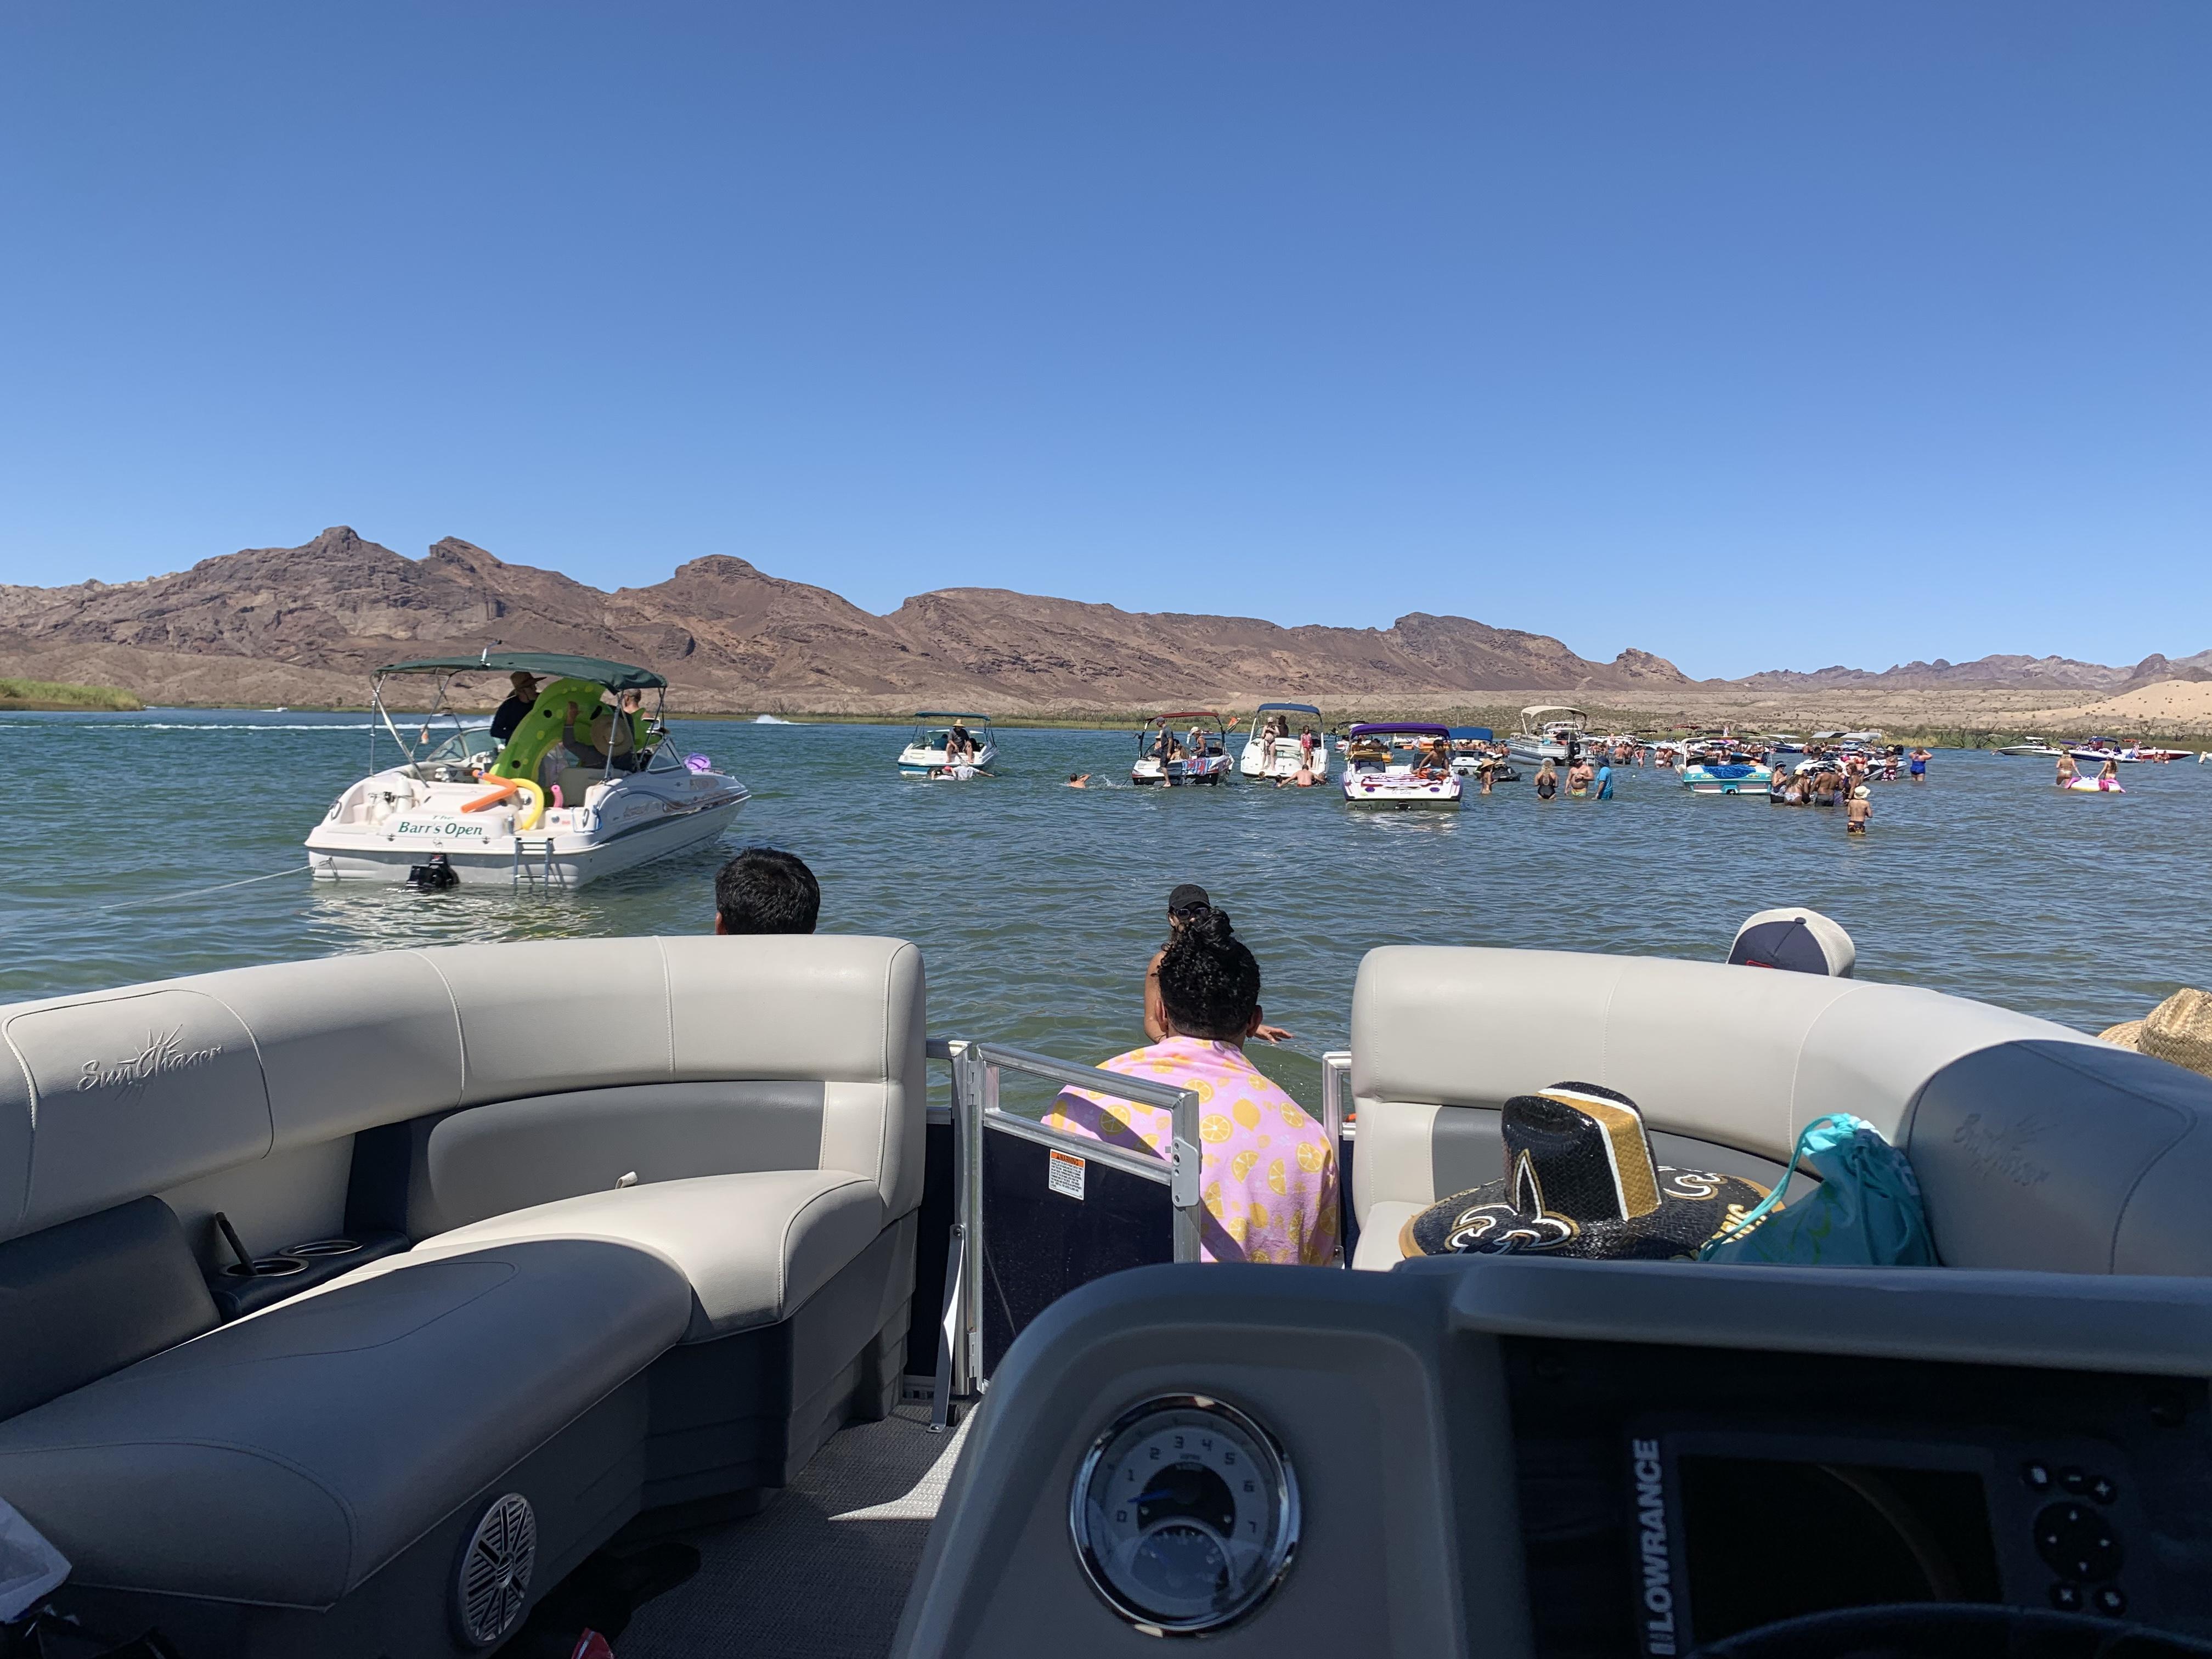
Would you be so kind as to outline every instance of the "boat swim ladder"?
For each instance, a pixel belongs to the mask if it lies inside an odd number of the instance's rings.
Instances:
[[[533,885],[550,891],[555,884],[554,843],[551,835],[531,838],[518,832],[515,836],[511,884],[516,890]]]

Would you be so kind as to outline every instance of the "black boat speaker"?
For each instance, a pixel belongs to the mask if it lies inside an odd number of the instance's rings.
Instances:
[[[533,1508],[523,1494],[510,1492],[490,1501],[461,1553],[455,1572],[453,1612],[464,1640],[474,1648],[489,1648],[507,1638],[526,1611],[537,1548],[537,1528]]]

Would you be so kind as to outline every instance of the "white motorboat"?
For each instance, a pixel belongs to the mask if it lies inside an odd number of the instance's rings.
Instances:
[[[485,651],[474,657],[407,661],[378,668],[372,696],[371,773],[346,788],[305,841],[313,878],[335,881],[574,888],[718,837],[750,794],[744,785],[700,756],[678,756],[659,718],[666,680],[647,668],[562,653]],[[459,676],[520,672],[542,677],[536,700],[503,744],[484,727],[465,724],[446,706],[449,686]],[[382,702],[386,676],[436,676],[436,702],[410,742]],[[399,748],[398,764],[374,769],[379,726]],[[651,719],[638,706],[646,691],[659,693]]]
[[[1495,735],[1492,728],[1482,726],[1449,727],[1450,744],[1450,770],[1462,777],[1479,777],[1486,770],[1491,771],[1498,781],[1516,781],[1519,775],[1495,750]]]
[[[1508,741],[1511,757],[1539,764],[1547,759],[1563,766],[1571,761],[1587,732],[1588,716],[1581,710],[1563,706],[1537,705],[1522,709],[1520,727]]]
[[[2046,742],[2040,737],[2025,736],[2020,742],[2000,747],[1996,752],[2005,757],[2054,758],[2065,750]]]
[[[1138,786],[1176,787],[1221,784],[1231,775],[1231,758],[1226,748],[1226,731],[1220,715],[1213,711],[1186,711],[1152,717],[1137,732],[1138,756],[1132,768],[1131,782]]]
[[[1319,708],[1310,705],[1286,702],[1262,703],[1255,713],[1253,731],[1243,745],[1237,770],[1248,780],[1293,778],[1309,766],[1316,783],[1328,781],[1328,748]],[[1313,738],[1310,746],[1301,739],[1309,734]]]
[[[1455,810],[1461,806],[1464,779],[1449,764],[1450,728],[1430,722],[1382,722],[1354,725],[1348,734],[1347,763],[1341,786],[1347,804],[1359,807],[1402,811],[1420,808]]]
[[[908,743],[897,759],[902,775],[923,777],[950,775],[961,765],[986,771],[1000,755],[989,716],[980,714],[922,711],[915,716],[917,725]]]

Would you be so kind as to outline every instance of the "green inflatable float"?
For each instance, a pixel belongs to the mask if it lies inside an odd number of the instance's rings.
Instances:
[[[569,704],[576,707],[576,724],[580,738],[588,744],[588,726],[602,708],[603,687],[592,682],[573,678],[556,680],[541,691],[529,714],[526,715],[489,771],[489,776],[536,781],[540,766],[550,751],[563,740]],[[633,754],[643,754],[650,741],[642,714],[630,715]]]

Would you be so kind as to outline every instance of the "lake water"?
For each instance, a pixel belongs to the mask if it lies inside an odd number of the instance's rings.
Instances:
[[[726,843],[553,897],[313,884],[303,873],[203,896],[102,908],[303,864],[301,839],[368,758],[364,715],[164,711],[118,715],[12,714],[0,720],[9,875],[0,896],[0,1001],[274,960],[452,942],[707,931],[714,871],[736,844],[766,842],[800,853],[822,879],[824,931],[900,934],[925,950],[933,1032],[992,1037],[1093,1061],[1140,1042],[1141,979],[1173,884],[1203,883],[1261,961],[1267,1017],[1297,1036],[1261,1062],[1310,1103],[1317,1097],[1318,1054],[1345,1044],[1355,969],[1369,947],[1407,942],[1522,945],[1719,959],[1747,913],[1784,902],[1814,906],[1854,933],[1862,978],[1920,983],[2093,1030],[2143,1012],[2177,985],[2212,977],[2212,766],[2129,766],[2124,798],[2059,794],[2048,762],[1943,750],[1924,786],[1875,784],[1874,833],[1847,840],[1839,810],[1772,808],[1763,799],[1692,797],[1668,773],[1620,768],[1615,801],[1539,803],[1525,782],[1449,814],[1361,815],[1329,790],[1133,790],[1125,782],[1134,740],[1123,732],[1017,730],[1003,734],[1000,777],[957,785],[901,779],[892,764],[907,727],[676,722],[675,741],[738,775],[754,793]],[[1077,769],[1111,786],[1077,793],[1064,780]]]

